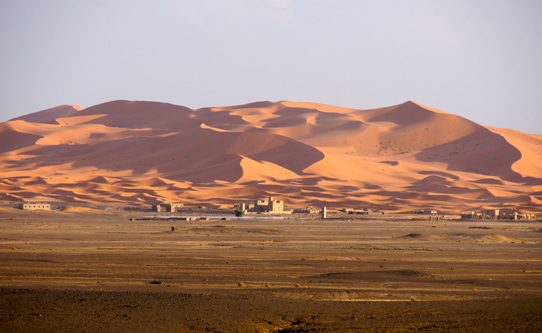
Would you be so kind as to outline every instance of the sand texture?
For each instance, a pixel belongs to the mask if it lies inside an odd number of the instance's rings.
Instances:
[[[353,109],[314,103],[288,102],[258,102],[244,105],[193,109],[164,103],[118,100],[86,108],[65,105],[31,114],[0,124],[0,200],[11,201],[24,200],[74,202],[85,204],[131,205],[146,204],[162,200],[179,200],[188,203],[210,202],[225,205],[259,195],[274,195],[284,198],[290,205],[325,204],[336,207],[357,206],[397,211],[429,206],[452,210],[486,207],[506,207],[540,212],[542,200],[542,141],[540,135],[531,135],[511,130],[488,128],[461,117],[410,101],[395,106],[368,110]]]

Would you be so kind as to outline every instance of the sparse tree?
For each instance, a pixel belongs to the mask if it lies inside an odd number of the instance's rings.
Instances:
[[[239,208],[236,208],[234,211],[235,216],[238,217],[242,217],[244,215],[244,211]]]

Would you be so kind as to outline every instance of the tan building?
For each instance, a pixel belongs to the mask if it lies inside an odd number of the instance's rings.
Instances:
[[[169,208],[168,208],[166,204],[156,204],[152,205],[152,211],[157,212],[167,212]]]
[[[178,212],[180,208],[184,207],[184,204],[179,202],[175,202],[173,203],[164,203],[152,205],[152,210],[156,212],[170,212],[175,213],[173,212]]]
[[[486,209],[481,212],[483,216],[483,219],[498,219],[501,217],[500,210],[498,209]]]
[[[414,210],[414,214],[425,215],[438,215],[438,211],[434,209],[430,209],[426,208],[427,209],[419,209],[415,211]]]
[[[463,212],[461,215],[461,219],[464,220],[489,220],[498,219],[499,217],[499,210],[484,210],[480,211],[471,211]]]
[[[475,220],[482,219],[482,213],[474,211],[466,211],[461,214],[461,220]]]
[[[348,214],[366,215],[369,215],[370,211],[370,210],[366,208],[362,209],[347,208],[342,210]]]
[[[284,213],[284,201],[279,200],[275,200],[275,198],[269,196],[268,200],[258,200],[258,202],[256,205],[259,211],[262,212],[274,214],[279,214]]]
[[[284,201],[278,200],[272,197],[267,198],[269,199],[260,199],[256,200],[252,203],[243,203],[235,204],[234,208],[241,210],[245,213],[255,213],[278,214],[287,214],[293,212],[284,210]]]
[[[180,209],[184,207],[184,204],[180,202],[169,203],[170,207],[170,212],[178,212]]]
[[[465,212],[461,214],[461,219],[464,220],[520,220],[533,220],[536,218],[536,214],[526,213],[509,209],[486,209],[488,210],[477,211],[473,211]]]
[[[463,212],[461,215],[461,219],[464,220],[491,220],[498,219],[499,217],[499,210],[484,210],[480,211],[471,211]]]
[[[503,209],[499,215],[499,219],[514,220],[534,220],[536,219],[536,215],[531,213],[526,213],[524,212],[511,210],[507,209]]]
[[[51,205],[47,203],[24,203],[20,205],[20,209],[27,210],[51,210]]]
[[[297,208],[293,210],[294,213],[303,214],[319,214],[321,211],[322,210],[316,207],[309,206],[307,207],[301,208]]]

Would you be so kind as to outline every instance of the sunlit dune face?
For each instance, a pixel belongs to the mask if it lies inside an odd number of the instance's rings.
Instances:
[[[165,103],[130,101],[114,101],[83,109],[79,106],[61,106],[32,114],[0,125],[0,166],[2,173],[0,192],[7,193],[12,200],[33,199],[121,204],[147,204],[162,200],[183,200],[187,202],[205,202],[210,198],[223,205],[264,195],[278,196],[295,205],[367,206],[398,211],[421,206],[433,206],[453,210],[494,204],[533,210],[540,210],[542,183],[542,137],[503,129],[490,129],[458,116],[411,101],[385,108],[362,110],[308,102],[257,102],[238,106],[216,107],[195,110]]]

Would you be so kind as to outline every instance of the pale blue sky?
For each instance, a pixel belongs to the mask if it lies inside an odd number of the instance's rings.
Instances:
[[[194,108],[245,103],[260,100],[283,100],[314,101],[360,108],[387,106],[411,99],[461,115],[485,125],[513,128],[532,133],[542,132],[542,1],[484,0],[201,0],[103,0],[85,1],[63,0],[0,0],[0,121],[61,104],[78,104],[88,106],[115,99],[154,100],[184,105]]]

